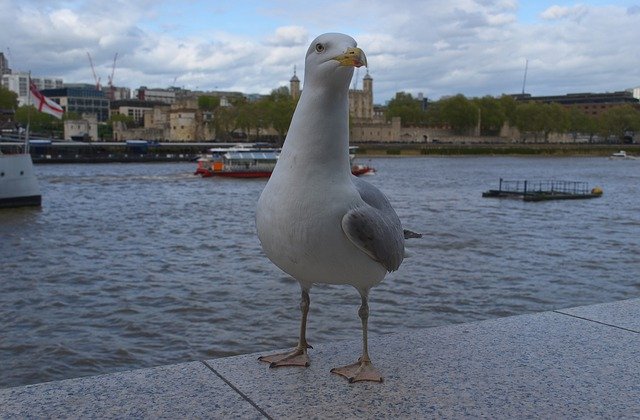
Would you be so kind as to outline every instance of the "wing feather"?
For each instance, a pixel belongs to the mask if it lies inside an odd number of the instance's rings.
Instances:
[[[389,271],[396,271],[404,258],[404,233],[399,219],[388,200],[379,189],[364,181],[354,177],[353,181],[364,202],[364,204],[349,211],[342,219],[342,228],[349,240],[373,259],[379,262]]]

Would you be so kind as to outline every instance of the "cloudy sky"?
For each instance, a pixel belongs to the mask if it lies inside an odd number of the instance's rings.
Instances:
[[[153,0],[123,1],[0,0],[0,46],[14,71],[31,71],[33,75],[62,77],[65,82],[94,82],[87,54],[91,54],[102,83],[106,84],[117,52],[114,85],[133,88],[180,86],[188,89],[241,91],[247,93],[268,93],[274,88],[287,85],[295,65],[303,82],[304,56],[309,42],[323,32],[344,32],[354,37],[368,56],[370,74],[374,80],[374,102],[383,104],[400,91],[423,94],[431,99],[461,93],[469,97],[518,92],[522,90],[525,64],[528,60],[526,91],[534,95],[616,91],[640,86],[640,0],[424,0],[326,0],[311,3],[291,0],[191,0],[175,1]],[[360,69],[356,75],[360,87],[365,70]]]

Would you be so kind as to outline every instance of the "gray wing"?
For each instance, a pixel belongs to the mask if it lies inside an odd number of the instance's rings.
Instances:
[[[356,246],[375,260],[379,262],[389,271],[396,271],[404,258],[404,233],[399,218],[384,194],[374,186],[354,176],[353,182],[366,205],[351,210],[342,218],[342,228],[346,235]]]

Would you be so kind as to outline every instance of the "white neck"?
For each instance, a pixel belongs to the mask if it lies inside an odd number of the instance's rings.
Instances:
[[[320,86],[305,86],[294,114],[290,128],[279,159],[279,164],[287,167],[289,171],[295,171],[301,174],[317,173],[321,170],[320,176],[334,176],[345,177],[350,175],[349,148],[349,131],[348,118],[349,114],[348,95],[348,89],[337,89],[330,91]]]

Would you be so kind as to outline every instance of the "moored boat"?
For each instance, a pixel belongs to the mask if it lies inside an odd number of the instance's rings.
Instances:
[[[41,194],[36,176],[33,167],[31,156],[27,153],[3,153],[0,150],[0,207],[4,208],[8,207],[41,206]]]

